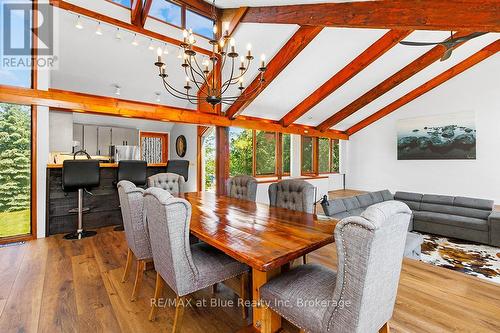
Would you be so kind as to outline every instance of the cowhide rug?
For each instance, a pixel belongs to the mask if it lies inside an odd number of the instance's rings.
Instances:
[[[435,235],[423,234],[424,238],[424,242],[422,245],[422,250],[421,261],[481,278],[493,282],[500,283],[500,248],[490,246],[457,239],[443,237]]]

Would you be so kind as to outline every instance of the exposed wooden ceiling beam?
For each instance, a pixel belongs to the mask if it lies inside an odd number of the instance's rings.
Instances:
[[[438,86],[491,56],[500,51],[500,40],[497,40],[471,56],[440,74],[417,88],[368,117],[351,127],[346,131],[348,135],[352,135],[366,127],[400,108]]]
[[[321,132],[307,126],[295,125],[284,128],[278,122],[269,120],[252,118],[231,120],[226,117],[182,108],[113,98],[79,93],[69,91],[52,89],[48,91],[0,85],[0,102],[44,106],[64,111],[79,112],[154,120],[205,125],[229,126],[277,132],[334,138],[347,140],[348,136],[340,131],[331,131]]]
[[[390,30],[342,69],[334,75],[322,85],[285,115],[280,121],[283,126],[288,126],[298,119],[343,85],[390,49],[396,44],[411,33],[411,30]]]
[[[146,20],[149,14],[153,1],[154,0],[146,0],[144,3],[142,11],[140,16],[141,18],[140,20],[141,28],[144,28]]]
[[[248,11],[248,7],[240,7],[235,10],[229,22],[228,32],[230,37],[233,34],[241,22],[241,21],[247,12]],[[222,19],[224,20],[224,16]]]
[[[445,51],[445,46],[439,45],[434,47],[430,50],[388,78],[330,117],[317,126],[317,130],[325,130],[337,124],[381,96],[392,89],[441,58]],[[454,39],[468,34],[468,32],[458,32],[453,35]],[[464,44],[462,43],[455,47],[456,48]]]
[[[470,30],[488,32],[500,32],[500,2],[496,0],[458,0],[450,2],[449,0],[383,0],[381,1],[372,1],[337,3],[311,4],[282,6],[252,7],[244,18],[243,22],[265,23],[274,23],[339,27],[376,28],[419,30]]]
[[[213,11],[215,8],[215,12],[218,18],[219,14],[220,16],[220,11],[221,10],[216,7],[214,8],[211,3],[207,2],[203,0],[180,0],[176,2],[183,4],[189,9],[193,9],[203,15],[210,17],[213,15]]]
[[[143,28],[130,23],[127,23],[117,19],[92,11],[85,8],[74,5],[65,1],[57,0],[50,0],[50,4],[63,10],[67,10],[76,14],[91,18],[95,20],[115,26],[126,30],[168,43],[176,46],[180,45],[181,41]],[[195,46],[192,48],[197,52],[209,55],[211,54],[211,51]]]
[[[133,0],[131,4],[131,23],[137,26],[140,24],[140,20],[142,11],[143,0]]]
[[[299,28],[291,38],[284,45],[267,65],[267,69],[264,74],[264,82],[260,83],[260,75],[255,78],[247,87],[244,91],[254,91],[262,84],[261,89],[256,91],[252,96],[237,99],[228,109],[226,113],[228,118],[232,119],[239,115],[259,94],[262,91],[271,83],[292,60],[321,32],[322,27],[309,27],[305,26]]]

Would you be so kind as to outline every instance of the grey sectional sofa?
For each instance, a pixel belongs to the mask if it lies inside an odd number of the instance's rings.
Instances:
[[[467,240],[486,244],[494,246],[500,246],[500,212],[493,211],[494,202],[490,200],[471,198],[403,192],[395,192],[394,199],[405,203],[409,206],[413,213],[413,230]]]
[[[394,198],[391,192],[387,190],[373,192],[359,195],[352,197],[335,199],[333,200],[323,200],[321,204],[326,215],[338,219],[340,219],[351,216],[359,216],[365,209],[374,204],[385,201],[394,200]],[[421,252],[421,245],[423,242],[423,238],[421,235],[408,232],[406,242],[404,256],[414,259],[419,259]],[[409,231],[413,230],[412,223],[410,220]]]

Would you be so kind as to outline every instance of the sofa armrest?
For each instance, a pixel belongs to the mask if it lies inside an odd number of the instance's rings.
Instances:
[[[496,246],[500,247],[500,211],[493,211],[490,215],[488,219],[489,231],[490,235],[489,240],[490,238],[490,245]]]

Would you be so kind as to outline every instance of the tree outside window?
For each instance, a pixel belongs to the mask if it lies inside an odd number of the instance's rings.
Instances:
[[[302,163],[301,167],[302,173],[306,174],[308,173],[312,173],[314,172],[313,167],[313,138],[304,136],[302,138]]]
[[[282,172],[285,176],[290,174],[290,162],[291,142],[291,135],[289,134],[282,134]]]
[[[256,166],[255,175],[276,175],[276,132],[255,131],[255,135],[256,159]]]
[[[230,176],[243,175],[253,175],[253,134],[252,130],[236,128],[229,128],[230,154]]]

